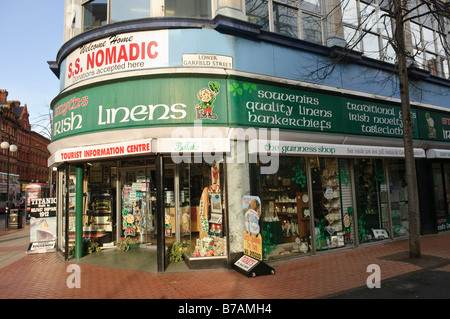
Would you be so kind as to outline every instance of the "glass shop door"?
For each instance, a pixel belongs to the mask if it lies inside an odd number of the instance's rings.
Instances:
[[[165,165],[164,176],[164,219],[165,223],[164,227],[165,231],[165,244],[168,249],[174,242],[188,243],[190,240],[190,188],[189,189],[190,181],[189,167],[187,164],[183,163],[176,165],[169,163]]]
[[[156,236],[157,232],[156,221],[156,191],[155,168],[122,168],[120,172],[121,184],[121,231],[120,238],[130,238],[135,240],[142,248],[142,245],[150,246],[153,245],[156,249]]]

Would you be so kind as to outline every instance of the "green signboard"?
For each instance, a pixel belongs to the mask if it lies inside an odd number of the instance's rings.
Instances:
[[[403,126],[401,112],[401,107],[398,105],[377,102],[370,100],[364,100],[342,97],[341,103],[342,107],[344,128],[342,132],[363,135],[391,137],[402,137],[403,133]],[[419,132],[417,128],[417,115],[415,110],[411,110],[411,115],[414,132],[414,138],[419,138]]]
[[[417,113],[419,118],[419,122],[420,136],[423,139],[450,142],[450,113],[441,112],[435,111],[424,110],[420,109]]]
[[[228,90],[230,105],[230,122],[234,125],[257,127],[282,128],[292,130],[300,130],[326,132],[339,132],[342,130],[341,123],[342,125],[340,106],[340,100],[338,96],[295,90],[239,81],[228,80]]]
[[[53,140],[73,135],[115,129],[180,125],[194,125],[195,120],[200,120],[203,125],[224,125],[228,124],[227,111],[226,82],[222,79],[197,79],[178,77],[172,78],[146,79],[120,82],[98,86],[76,92],[56,101],[53,106],[54,123],[53,128]]]
[[[285,85],[269,85],[265,83],[248,82],[232,78],[196,78],[181,76],[168,78],[156,78],[124,81],[97,86],[67,94],[53,104],[54,117],[53,132],[53,140],[73,135],[115,129],[181,125],[192,126],[199,120],[204,125],[263,128],[276,128],[286,130],[385,137],[402,138],[403,128],[400,104],[379,100],[358,98],[333,92],[315,91],[311,89],[303,90]],[[411,112],[415,139],[443,141],[450,141],[450,112],[435,110],[431,111],[412,107]]]

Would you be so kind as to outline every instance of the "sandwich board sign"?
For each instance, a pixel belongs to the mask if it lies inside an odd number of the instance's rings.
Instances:
[[[242,205],[242,210],[244,217],[244,230],[243,234],[244,246],[244,255],[235,262],[233,267],[237,271],[249,277],[253,277],[263,275],[274,274],[275,272],[273,268],[262,262],[263,258],[262,245],[261,222],[260,218],[261,216],[261,201],[259,197],[255,196],[243,196]]]
[[[30,201],[30,242],[27,253],[43,253],[56,251],[56,207],[57,202],[56,198],[32,198]]]

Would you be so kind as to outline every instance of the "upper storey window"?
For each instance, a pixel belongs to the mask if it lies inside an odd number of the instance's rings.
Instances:
[[[211,17],[211,0],[165,0],[165,16],[170,17],[186,17],[207,18]]]
[[[96,27],[102,26],[107,23],[107,8],[108,0],[96,0],[92,1],[85,1],[84,6],[83,4],[84,10],[84,31],[87,31]]]
[[[65,19],[64,42],[83,32],[109,24],[124,21],[155,17],[179,17],[208,18],[212,18],[212,0],[66,0],[65,15]]]
[[[271,31],[285,35],[302,39],[321,44],[323,43],[323,20],[321,10],[321,4],[319,0],[246,0],[245,3],[248,20],[261,26],[263,30]]]
[[[138,19],[150,17],[150,0],[110,0],[111,6],[111,23],[119,22],[121,21]]]

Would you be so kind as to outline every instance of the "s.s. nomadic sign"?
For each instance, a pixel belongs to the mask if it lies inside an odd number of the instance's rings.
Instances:
[[[69,55],[66,60],[65,79],[65,88],[80,81],[92,78],[98,76],[120,72],[168,66],[168,30],[154,30],[113,35],[107,38],[103,38],[83,45]]]

